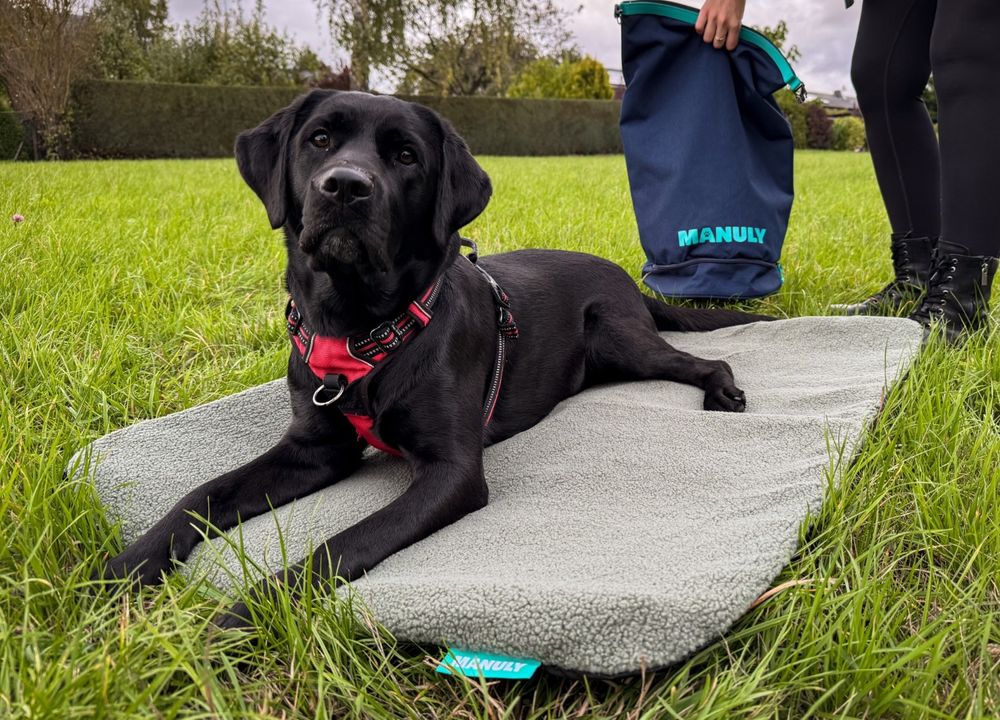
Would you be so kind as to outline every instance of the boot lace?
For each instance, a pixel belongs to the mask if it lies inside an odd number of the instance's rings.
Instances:
[[[902,243],[892,245],[891,252],[895,278],[880,290],[868,298],[867,302],[881,303],[886,302],[897,302],[905,300],[908,296],[914,292],[913,288],[917,284],[912,275],[913,266],[910,261],[909,247]]]
[[[908,284],[912,282],[909,249],[908,245],[903,243],[892,246],[892,261],[896,280],[891,284],[895,285],[902,284]]]
[[[913,315],[913,319],[927,322],[942,317],[945,306],[952,295],[951,282],[957,269],[957,260],[953,257],[936,251],[931,266],[929,286],[921,305]]]

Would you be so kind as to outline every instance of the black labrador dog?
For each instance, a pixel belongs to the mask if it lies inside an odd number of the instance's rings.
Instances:
[[[731,311],[673,307],[643,295],[623,269],[593,255],[556,251],[526,250],[485,257],[476,265],[460,253],[460,229],[484,211],[491,194],[490,180],[451,125],[426,107],[386,96],[318,90],[305,95],[236,140],[239,172],[263,203],[272,227],[284,229],[288,256],[289,328],[293,344],[287,375],[294,418],[283,439],[259,458],[192,491],[136,542],[106,564],[104,579],[132,576],[140,584],[158,583],[175,559],[183,561],[210,528],[222,530],[347,477],[358,467],[367,443],[401,454],[412,470],[412,483],[397,500],[329,539],[309,559],[282,572],[273,582],[294,583],[310,565],[313,580],[357,578],[383,559],[488,503],[482,458],[483,448],[536,425],[562,400],[598,382],[665,378],[703,388],[705,410],[741,412],[746,400],[726,362],[698,358],[675,349],[658,337],[657,330],[703,331],[770,318]],[[219,619],[224,627],[250,623],[249,609],[240,603]]]

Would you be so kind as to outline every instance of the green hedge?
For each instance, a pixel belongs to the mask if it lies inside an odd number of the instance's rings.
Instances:
[[[11,160],[26,138],[25,132],[15,112],[0,112],[0,160]],[[30,157],[31,147],[21,147],[20,159],[26,159]]]
[[[578,155],[619,153],[623,152],[619,128],[620,102],[612,100],[588,100],[460,97],[447,98],[427,97],[405,97],[405,99],[421,103],[436,110],[451,121],[475,154],[510,155]]]
[[[228,87],[197,85],[88,81],[74,84],[71,96],[73,145],[79,155],[94,157],[149,158],[170,157],[224,157],[232,155],[235,137],[241,130],[252,127],[276,110],[290,103],[301,91],[285,88]]]
[[[235,87],[96,81],[76,83],[72,95],[74,147],[84,157],[230,157],[237,133],[253,126],[297,96],[301,90],[280,88]],[[409,98],[432,107],[450,120],[478,154],[515,155],[549,155],[619,153],[622,149],[618,127],[619,103],[612,101],[513,99],[501,98]]]

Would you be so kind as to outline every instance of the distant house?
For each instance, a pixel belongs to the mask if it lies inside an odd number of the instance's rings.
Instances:
[[[838,90],[831,94],[808,92],[809,100],[816,100],[822,103],[830,116],[856,115],[860,114],[856,98],[846,95],[844,95],[842,91]]]

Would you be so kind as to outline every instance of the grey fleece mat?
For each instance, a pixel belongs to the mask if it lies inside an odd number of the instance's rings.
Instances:
[[[563,402],[538,426],[485,451],[485,468],[490,487],[490,505],[384,561],[353,587],[377,618],[400,638],[533,658],[565,670],[610,675],[669,665],[717,639],[771,583],[795,551],[798,530],[808,511],[818,509],[839,453],[849,449],[880,406],[886,388],[906,370],[921,341],[921,328],[912,321],[880,318],[802,318],[694,334],[663,334],[671,344],[697,355],[728,360],[749,400],[746,414],[703,412],[701,390],[669,382],[630,383],[596,388]],[[93,443],[92,478],[112,517],[120,519],[126,541],[136,538],[191,488],[256,456],[279,438],[290,415],[284,381],[276,381],[210,404],[117,431]],[[374,453],[356,476],[242,525],[242,539],[247,557],[271,570],[281,567],[280,531],[289,560],[304,558],[308,549],[388,502],[403,491],[408,477],[404,462]],[[239,566],[221,538],[208,553],[202,543],[189,564],[193,573],[215,569],[215,581],[224,586],[231,580],[217,562],[239,574]]]

